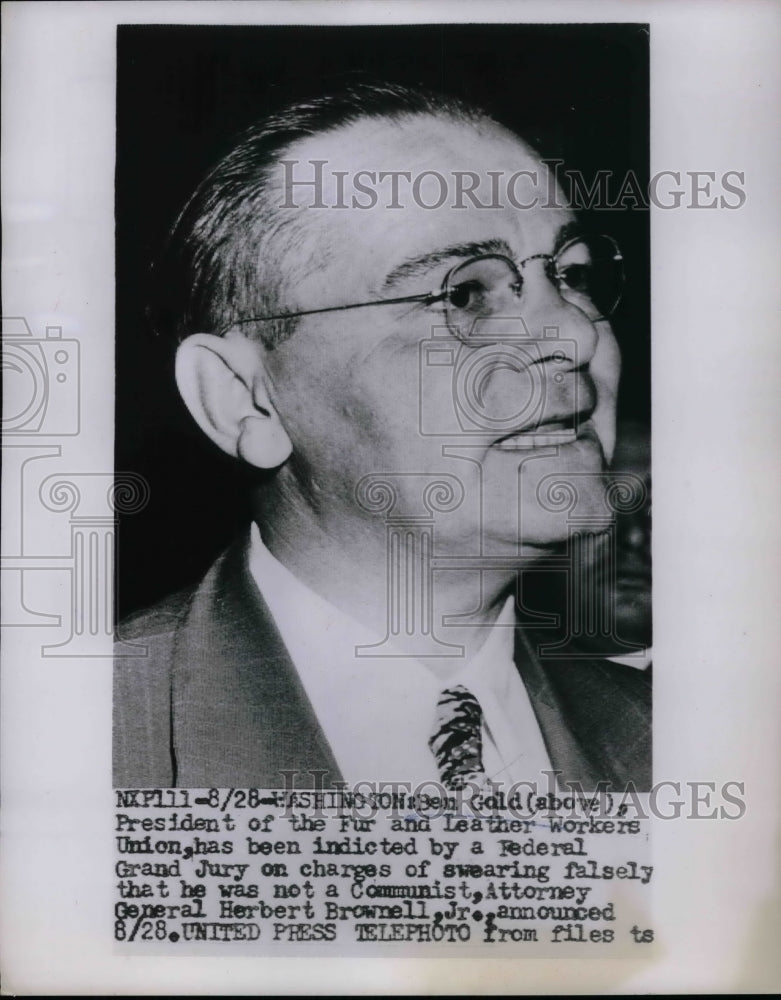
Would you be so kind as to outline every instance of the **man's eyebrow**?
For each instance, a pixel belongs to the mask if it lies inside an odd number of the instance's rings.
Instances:
[[[387,290],[405,279],[423,274],[444,261],[469,258],[486,254],[501,254],[513,260],[513,253],[508,243],[500,237],[484,241],[456,244],[420,255],[404,261],[389,272],[383,283],[382,290]],[[558,230],[552,252],[555,253],[568,242],[583,235],[583,226],[579,221],[574,220],[567,223]]]
[[[389,289],[399,282],[410,277],[425,273],[435,266],[447,260],[465,259],[486,254],[501,254],[512,258],[512,252],[508,243],[502,239],[491,239],[484,241],[456,244],[423,254],[414,258],[407,259],[390,271],[383,282],[383,290]]]

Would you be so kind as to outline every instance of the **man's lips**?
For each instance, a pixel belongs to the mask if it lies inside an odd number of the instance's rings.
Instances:
[[[512,451],[550,445],[563,445],[573,443],[580,438],[595,434],[590,418],[592,410],[581,413],[559,416],[512,432],[496,440],[492,445],[499,450]]]

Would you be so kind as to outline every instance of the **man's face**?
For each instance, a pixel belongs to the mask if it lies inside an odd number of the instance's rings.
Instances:
[[[523,267],[523,290],[513,322],[501,324],[500,343],[467,346],[447,332],[442,303],[387,305],[302,317],[294,334],[266,356],[274,404],[293,443],[293,456],[282,471],[288,497],[292,492],[332,538],[345,538],[378,522],[356,502],[356,484],[368,474],[388,474],[397,489],[396,516],[424,516],[423,488],[437,474],[455,477],[464,488],[464,500],[453,512],[436,515],[437,547],[442,552],[524,553],[567,538],[567,522],[549,476],[568,479],[577,492],[578,516],[606,519],[599,474],[614,440],[614,407],[619,368],[618,350],[607,322],[594,323],[564,299],[546,275],[544,260],[532,260]],[[308,166],[310,160],[324,160],[325,203],[339,201],[332,179],[340,170],[348,173],[342,200],[349,205],[354,191],[350,180],[359,171],[437,171],[448,180],[455,171],[472,171],[481,177],[481,202],[486,202],[491,170],[507,178],[520,169],[538,173],[536,186],[528,177],[517,189],[517,199],[538,204],[525,210],[510,205],[502,189],[501,208],[453,207],[452,193],[441,208],[431,209],[432,189],[423,187],[416,203],[408,184],[400,188],[397,208],[388,207],[388,187],[381,187],[375,208],[307,208],[307,188],[294,191],[305,234],[301,247],[281,260],[283,272],[303,274],[285,292],[284,311],[308,310],[438,290],[446,273],[465,258],[467,246],[489,248],[520,262],[536,254],[551,254],[573,215],[560,207],[546,207],[549,183],[546,169],[532,151],[496,124],[466,125],[443,117],[419,116],[399,122],[365,120],[294,144],[286,157]],[[435,358],[426,347],[431,342],[449,349]],[[551,444],[551,431],[565,434],[567,444]],[[567,432],[574,421],[578,436]]]

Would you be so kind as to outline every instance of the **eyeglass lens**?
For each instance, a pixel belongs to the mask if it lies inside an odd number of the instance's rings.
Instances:
[[[476,321],[483,319],[517,317],[523,278],[513,263],[503,256],[487,256],[465,262],[450,273],[446,289],[446,318],[451,331],[462,340],[474,335]],[[623,283],[623,262],[616,244],[607,237],[587,237],[565,245],[554,258],[548,260],[546,267],[549,279],[557,286],[562,298],[581,309],[592,320],[605,318],[613,312],[620,299]]]

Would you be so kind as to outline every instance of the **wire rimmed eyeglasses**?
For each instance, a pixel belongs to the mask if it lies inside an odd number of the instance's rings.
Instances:
[[[517,262],[502,254],[490,253],[471,257],[450,268],[438,290],[403,296],[266,315],[234,319],[220,330],[220,336],[236,325],[291,319],[311,315],[395,304],[421,303],[427,306],[442,302],[445,321],[451,333],[462,342],[468,342],[482,320],[516,315],[524,284],[523,269],[533,261],[542,261],[547,278],[557,288],[562,299],[579,308],[592,323],[607,319],[615,310],[621,298],[624,280],[623,256],[617,243],[608,235],[577,237],[566,242],[553,254],[537,253]]]

